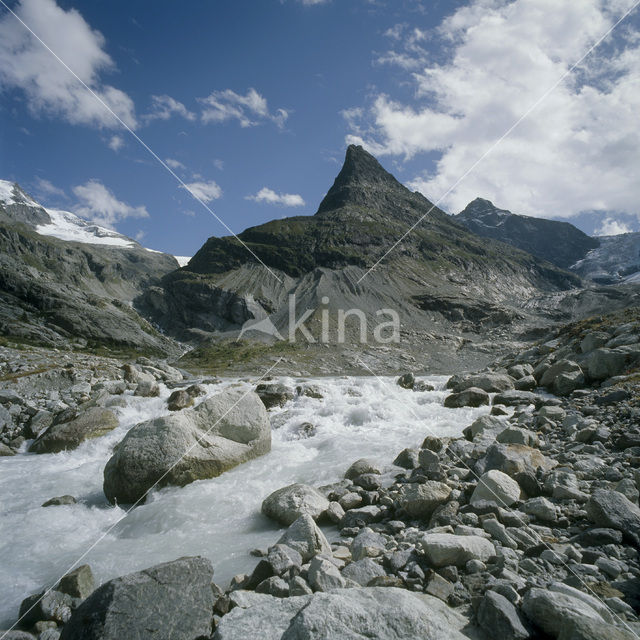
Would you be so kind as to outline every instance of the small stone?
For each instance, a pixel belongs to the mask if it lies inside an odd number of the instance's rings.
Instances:
[[[42,507],[57,506],[76,504],[77,500],[73,496],[69,495],[64,495],[49,499],[49,500],[42,504]]]
[[[57,590],[76,598],[86,599],[95,589],[95,580],[91,569],[89,565],[85,564],[78,567],[74,570],[63,577],[58,584]]]
[[[331,562],[321,556],[317,556],[312,559],[309,569],[309,583],[314,591],[328,591],[339,588],[344,588],[346,584],[337,567]]]

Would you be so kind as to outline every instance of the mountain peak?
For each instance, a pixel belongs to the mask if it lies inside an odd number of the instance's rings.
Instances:
[[[384,169],[376,159],[361,146],[357,145],[350,145],[347,149],[344,163],[340,172],[318,208],[318,213],[338,209],[347,205],[358,205],[373,206],[383,192],[387,192],[391,189],[406,189],[391,174]]]

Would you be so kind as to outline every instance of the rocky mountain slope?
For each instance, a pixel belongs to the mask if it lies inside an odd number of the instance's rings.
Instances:
[[[375,313],[384,308],[396,310],[400,318],[403,341],[439,340],[438,353],[442,354],[450,337],[452,350],[459,349],[462,335],[486,336],[494,328],[518,332],[528,321],[522,302],[542,293],[568,290],[581,284],[579,278],[522,251],[476,236],[420,195],[405,188],[361,147],[349,146],[343,167],[315,215],[285,218],[247,229],[239,237],[272,271],[261,266],[234,237],[210,238],[183,269],[165,276],[160,287],[153,287],[136,303],[172,335],[188,339],[196,336],[235,337],[246,322],[269,319],[280,335],[286,337],[290,326],[289,296],[295,296],[294,315],[298,319],[309,309],[309,318],[305,323],[316,342],[320,342],[323,318],[327,318],[334,345],[338,310],[359,309],[372,327],[381,320]],[[358,323],[348,325],[344,343],[359,342]],[[424,215],[422,222],[394,249],[393,244]],[[366,271],[383,257],[379,265],[370,272]]]
[[[462,212],[455,216],[456,220],[477,235],[506,243],[565,269],[569,268],[593,249],[599,247],[599,240],[587,235],[569,223],[515,214],[507,210],[500,209],[488,200],[476,197]]]
[[[84,222],[72,213],[46,210],[17,185],[1,181],[0,186],[0,334],[37,343],[60,346],[79,340],[83,344],[132,348],[158,352],[177,351],[173,342],[162,336],[133,309],[132,301],[162,276],[177,268],[178,264],[172,256],[147,250],[134,241],[110,230]]]

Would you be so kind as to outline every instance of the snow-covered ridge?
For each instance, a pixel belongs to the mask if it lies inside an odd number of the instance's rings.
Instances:
[[[44,208],[51,220],[50,224],[36,226],[36,231],[42,235],[52,236],[62,240],[94,244],[117,246],[127,248],[138,246],[134,241],[114,231],[83,220],[71,212]]]
[[[20,205],[32,207],[36,207],[47,214],[49,222],[43,224],[33,225],[37,233],[67,241],[98,245],[105,245],[127,249],[139,247],[153,253],[165,253],[144,247],[132,239],[113,230],[82,219],[72,212],[44,207],[29,196],[15,183],[0,179],[0,204],[7,206],[12,205]],[[186,265],[191,257],[177,256],[176,260],[181,267]]]
[[[17,183],[4,180],[0,180],[0,203],[7,205],[17,204],[34,207],[40,207],[40,205],[21,190]]]

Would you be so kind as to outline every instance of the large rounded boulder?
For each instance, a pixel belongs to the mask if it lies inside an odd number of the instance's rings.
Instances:
[[[104,492],[110,502],[133,503],[142,498],[149,489],[169,485],[183,486],[196,480],[215,477],[240,464],[269,452],[271,447],[271,433],[269,419],[263,403],[255,393],[233,387],[213,396],[196,407],[144,422],[134,426],[117,446],[104,471]]]

